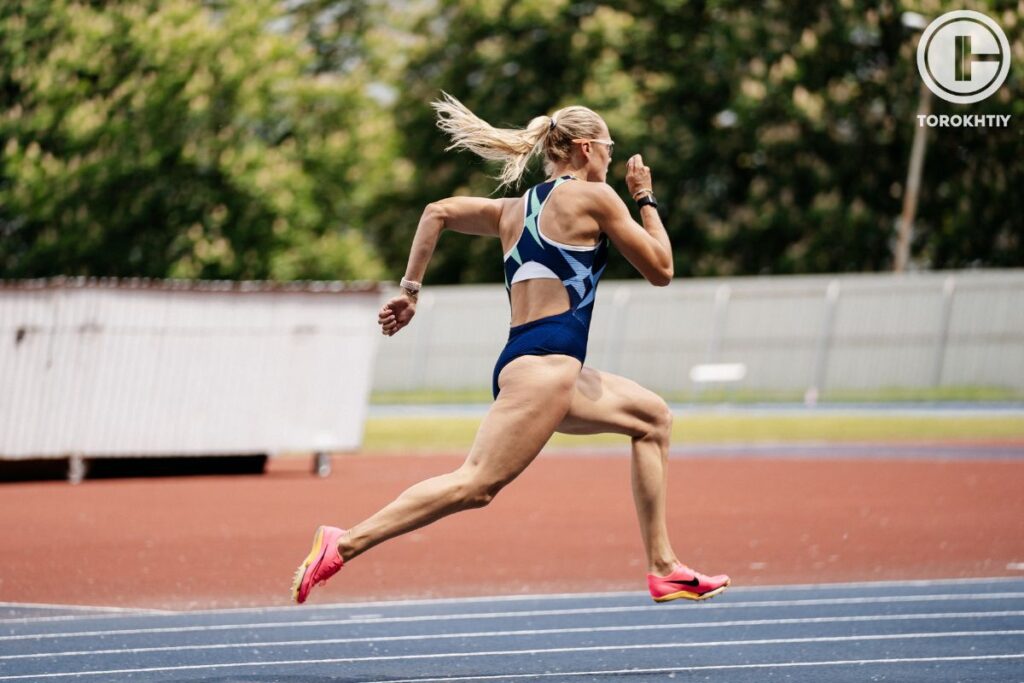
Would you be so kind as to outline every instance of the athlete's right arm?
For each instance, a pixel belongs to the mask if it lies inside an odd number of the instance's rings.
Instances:
[[[497,237],[499,233],[499,225],[504,205],[508,200],[458,196],[447,198],[427,205],[423,212],[414,237],[405,274],[405,278],[421,283],[442,230],[450,230],[465,234]]]
[[[460,196],[447,198],[427,205],[422,214],[414,237],[404,278],[416,282],[422,282],[428,265],[442,231],[447,229],[466,234],[499,237],[499,226],[503,208],[510,200]],[[416,301],[404,290],[400,294],[386,303],[378,313],[378,321],[385,335],[391,336],[408,324],[414,315]]]
[[[625,257],[649,282],[657,286],[665,286],[670,283],[674,272],[673,260],[670,241],[656,209],[647,205],[641,209],[642,225],[633,220],[627,207],[617,193],[609,186],[603,183],[598,185],[597,200],[594,204],[595,217],[602,230]],[[631,192],[641,189],[651,189],[650,169],[643,165],[641,155],[635,155],[627,161],[627,183]]]

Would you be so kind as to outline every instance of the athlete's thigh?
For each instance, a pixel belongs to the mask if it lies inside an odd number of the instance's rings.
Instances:
[[[475,468],[478,475],[497,481],[508,481],[522,471],[538,454],[569,410],[581,365],[577,359],[561,355],[522,356],[507,364],[499,377],[500,393],[480,425],[464,467]]]
[[[643,436],[649,432],[652,424],[659,424],[669,418],[669,409],[661,397],[631,380],[611,373],[585,367],[580,372],[568,414],[555,431],[571,434],[619,433],[635,437]]]

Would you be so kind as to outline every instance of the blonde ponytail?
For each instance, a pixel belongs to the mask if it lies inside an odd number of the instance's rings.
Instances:
[[[438,116],[437,126],[451,137],[452,142],[445,150],[466,149],[487,160],[504,162],[503,169],[497,177],[501,182],[499,188],[518,184],[531,158],[541,151],[544,139],[551,128],[551,117],[543,116],[533,118],[525,129],[509,129],[495,128],[475,115],[458,100],[447,93],[442,92],[443,99],[431,103]]]

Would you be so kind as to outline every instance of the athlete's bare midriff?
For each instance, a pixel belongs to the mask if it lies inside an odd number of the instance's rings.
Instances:
[[[588,246],[597,242],[599,228],[591,217],[584,215],[582,204],[585,189],[573,183],[564,184],[549,199],[541,216],[540,231],[547,237],[558,242]],[[562,313],[570,309],[569,296],[560,280],[540,278],[517,282],[511,286],[511,326],[516,326],[542,318]],[[509,208],[501,223],[501,237],[503,252],[507,252],[518,240],[523,229],[524,215],[523,201],[517,199]],[[565,230],[566,225],[578,227],[573,231]]]
[[[519,325],[541,318],[559,314],[569,310],[569,298],[565,288],[559,280],[551,279],[534,279],[515,283],[511,289],[511,326]]]

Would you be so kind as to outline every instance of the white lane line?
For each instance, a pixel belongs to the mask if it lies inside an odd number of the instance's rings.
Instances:
[[[507,595],[380,601],[304,605],[303,610],[357,609],[375,607],[430,606],[452,604],[465,604],[499,602],[594,599],[612,598],[647,597],[646,593],[631,591],[614,592],[564,593],[525,595]],[[842,590],[854,588],[924,587],[1021,581],[1021,577],[966,577],[943,579],[892,580],[831,583],[819,583],[752,586],[732,586],[729,593],[756,592],[776,592],[818,590]],[[214,609],[183,612],[189,614],[208,614],[285,611],[294,609],[294,605],[258,607]]]
[[[1024,634],[1024,630],[1000,630],[996,631],[966,631],[931,633],[892,634],[774,639],[735,640],[692,642],[655,643],[553,648],[539,648],[520,650],[481,651],[335,658],[315,660],[286,660],[187,665],[94,671],[83,671],[4,676],[0,676],[0,680],[39,679],[57,677],[124,674],[251,667],[286,666],[306,664],[354,663],[390,661],[433,660],[439,659],[529,656],[553,654],[664,649],[727,647],[751,645],[774,645],[870,641],[984,637]]]
[[[256,641],[252,642],[109,649],[103,650],[98,649],[7,655],[0,656],[0,660],[11,660],[100,655],[132,655],[161,652],[259,649],[264,648],[370,643],[379,644],[393,642],[510,637],[627,632],[651,630],[660,631],[737,627],[867,622],[969,619],[1024,616],[1024,611],[1005,611],[999,612],[939,613],[904,615],[863,615],[859,616],[745,620],[675,624],[658,624],[503,631],[484,631],[415,635],[275,641]]]
[[[278,628],[312,628],[326,626],[430,622],[468,620],[608,614],[616,614],[664,609],[663,605],[647,605],[598,608],[586,608],[477,613],[466,613],[375,618],[353,618],[332,620],[265,622],[167,627],[27,634],[0,636],[0,641],[13,641],[33,639],[52,639],[122,635],[224,631]],[[1024,598],[1024,592],[1010,592],[969,595],[951,595],[947,594],[858,598],[837,598],[732,602],[723,601],[695,606],[695,610],[714,611],[724,609],[853,605],[883,603],[1001,600]]]
[[[0,625],[11,624],[44,624],[49,623],[114,620],[137,616],[141,617],[152,616],[179,616],[183,613],[160,611],[140,611],[113,613],[99,613],[88,615],[77,614],[73,615],[49,616],[31,616],[0,618]]]
[[[73,605],[46,603],[25,603],[0,601],[0,608],[27,609],[82,612],[97,612],[99,617],[104,614],[175,614],[171,611],[155,609],[102,606]]]
[[[370,683],[440,683],[471,680],[503,680],[557,677],[601,676],[631,674],[669,674],[699,671],[815,667],[854,665],[873,665],[983,661],[1024,659],[1024,653],[1011,654],[907,658],[813,661],[809,662],[789,662],[723,665],[709,665],[666,668],[555,672],[544,672],[525,674],[492,675],[434,678],[392,679],[385,681],[374,681]]]
[[[324,611],[342,609],[367,609],[381,607],[434,606],[500,602],[518,602],[560,600],[579,600],[635,598],[646,594],[635,591],[613,591],[611,592],[595,592],[505,595],[418,599],[383,600],[359,602],[305,604],[301,607],[302,611]],[[196,615],[211,614],[266,613],[281,611],[294,611],[297,605],[292,604],[283,606],[248,607],[182,611],[181,614]],[[1001,577],[997,580],[1014,580],[1021,581],[1021,577]]]
[[[1001,576],[997,577],[966,577],[943,579],[890,580],[832,583],[789,584],[774,586],[740,586],[731,588],[732,591],[785,590],[812,590],[817,589],[828,590],[833,589],[891,587],[931,587],[947,585],[951,585],[1021,581],[1021,577],[1011,576]]]
[[[361,602],[304,604],[301,608],[303,612],[328,611],[342,609],[363,609],[380,607],[430,606],[501,602],[521,602],[555,600],[611,599],[647,597],[645,593],[634,591],[602,592],[535,594],[369,601]],[[950,585],[1019,582],[1021,577],[996,576],[992,577],[965,577],[941,579],[890,580],[831,583],[769,585],[757,586],[734,586],[729,589],[731,594],[747,592],[777,592],[819,590],[840,590],[862,588],[915,587],[936,587]],[[40,603],[0,602],[0,607],[82,610],[96,610],[121,613],[191,615],[288,612],[296,610],[296,605],[262,606],[208,609],[202,610],[177,610],[49,604]],[[89,619],[89,614],[81,617],[57,617],[52,619]]]
[[[340,609],[363,609],[380,607],[431,606],[454,604],[558,600],[613,599],[647,596],[643,593],[635,591],[615,591],[611,592],[597,592],[505,595],[370,601],[360,602],[304,604],[302,611],[326,611]],[[816,590],[840,590],[861,588],[918,587],[933,587],[949,585],[996,583],[1021,581],[1020,577],[997,576],[993,577],[965,577],[942,579],[891,580],[831,583],[748,586],[734,586],[730,588],[730,593],[767,591],[776,592]],[[264,613],[296,610],[295,605],[279,605],[195,610],[164,610],[169,613],[196,615],[209,614]]]
[[[465,613],[392,617],[352,618],[329,620],[305,621],[260,622],[237,624],[224,624],[67,632],[0,636],[0,641],[162,633],[174,633],[243,630],[275,628],[305,628],[325,626],[382,624],[561,616],[633,613],[664,609],[664,605],[644,605],[597,608],[581,608],[554,610],[528,610],[524,611]],[[881,603],[897,603],[1023,599],[1024,592],[973,594],[969,596],[944,594],[861,598],[835,598],[733,602],[722,601],[694,606],[700,610],[713,610],[730,609],[854,605]]]

